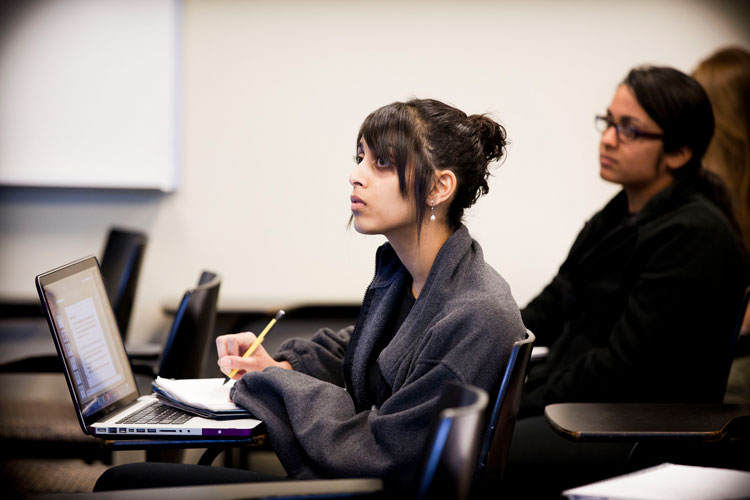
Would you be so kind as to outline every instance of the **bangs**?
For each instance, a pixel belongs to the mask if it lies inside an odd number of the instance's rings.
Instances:
[[[397,170],[401,195],[405,198],[409,197],[406,174],[410,153],[416,150],[416,142],[409,111],[403,103],[394,103],[378,109],[372,113],[364,120],[357,137],[357,145],[363,137],[371,150],[381,159],[387,159],[392,166]]]

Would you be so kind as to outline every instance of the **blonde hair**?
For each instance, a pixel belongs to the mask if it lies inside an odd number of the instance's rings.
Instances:
[[[699,64],[692,75],[705,89],[711,101],[715,119],[715,133],[703,160],[706,169],[715,173],[722,179],[731,195],[732,209],[736,221],[739,227],[741,239],[746,249],[750,250],[750,52],[739,47],[730,47],[719,50]]]

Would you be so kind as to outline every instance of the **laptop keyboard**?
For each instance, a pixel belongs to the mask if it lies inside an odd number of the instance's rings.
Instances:
[[[163,404],[155,403],[121,420],[116,422],[116,424],[170,424],[174,425],[184,423],[190,419],[192,415],[178,409]]]

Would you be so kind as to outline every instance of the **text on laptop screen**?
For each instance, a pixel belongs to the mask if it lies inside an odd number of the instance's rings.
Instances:
[[[113,403],[136,390],[130,370],[122,368],[129,363],[123,348],[111,309],[105,302],[107,298],[105,289],[96,268],[86,268],[81,271],[45,286],[44,291],[72,380],[84,416],[88,416]]]

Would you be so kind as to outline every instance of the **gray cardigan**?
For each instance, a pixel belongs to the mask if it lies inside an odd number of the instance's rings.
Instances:
[[[417,470],[435,405],[442,386],[449,381],[473,384],[491,393],[496,389],[514,342],[525,337],[525,329],[517,306],[504,279],[484,261],[481,248],[462,225],[441,248],[419,297],[393,339],[376,358],[384,380],[393,392],[379,408],[370,405],[366,387],[367,363],[376,340],[411,279],[390,245],[386,243],[378,249],[375,276],[367,290],[356,326],[337,331],[322,328],[311,340],[295,339],[283,343],[276,358],[290,361],[295,371],[271,367],[262,372],[246,373],[233,389],[232,399],[265,422],[272,445],[289,476],[301,479],[344,477],[378,477],[384,480],[387,488],[402,490],[409,487]]]

